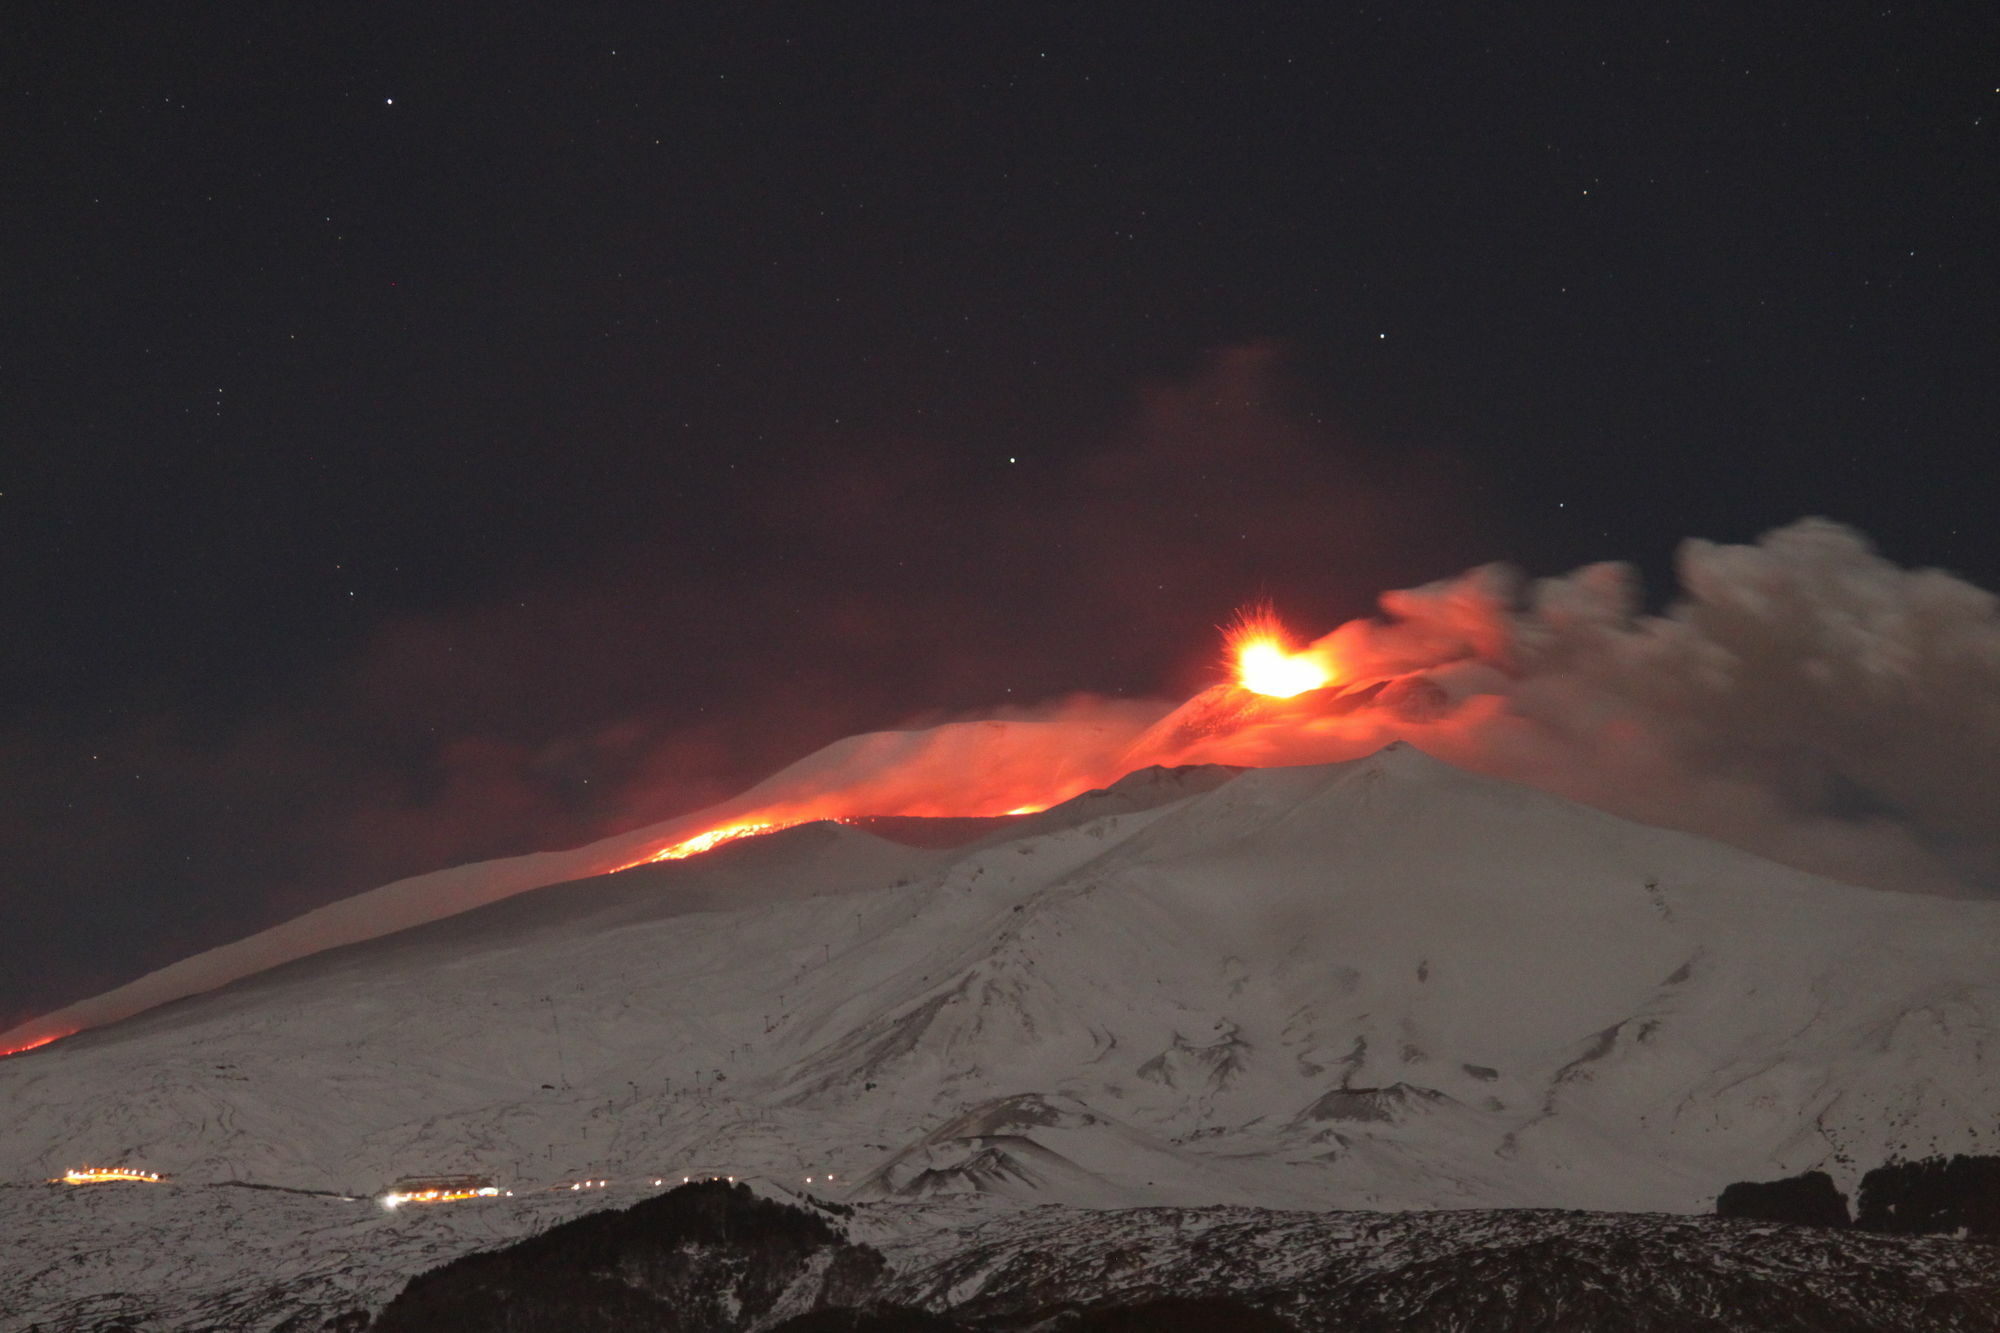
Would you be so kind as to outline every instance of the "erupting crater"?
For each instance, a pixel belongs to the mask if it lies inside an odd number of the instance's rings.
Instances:
[[[1229,633],[1229,643],[1236,670],[1235,685],[1243,691],[1274,698],[1289,698],[1336,684],[1336,671],[1326,654],[1312,647],[1300,652],[1291,647],[1289,636],[1268,605],[1244,612]]]

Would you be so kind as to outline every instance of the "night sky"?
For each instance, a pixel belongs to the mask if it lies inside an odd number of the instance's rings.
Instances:
[[[441,865],[575,843],[707,804],[843,734],[1085,692],[1180,697],[1212,679],[1218,623],[1264,595],[1308,634],[1369,610],[1376,593],[1502,559],[1544,574],[1609,557],[1636,561],[1660,597],[1682,536],[1738,541],[1815,513],[1865,530],[1889,557],[2000,586],[1994,448],[2000,412],[2000,22],[1991,6],[735,6],[494,2],[480,5],[13,4],[0,19],[0,709],[0,1027],[348,893]]]

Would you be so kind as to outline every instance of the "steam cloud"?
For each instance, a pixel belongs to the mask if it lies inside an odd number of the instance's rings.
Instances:
[[[2000,628],[1993,595],[1942,571],[1902,569],[1877,555],[1858,532],[1817,518],[1785,527],[1746,547],[1688,540],[1678,554],[1681,597],[1658,616],[1641,614],[1637,577],[1626,565],[1602,564],[1532,583],[1497,565],[1382,599],[1382,618],[1348,622],[1314,644],[1360,681],[1391,680],[1374,705],[1320,725],[1289,727],[1277,720],[1188,748],[1183,757],[1293,764],[1349,757],[1401,737],[1463,767],[1530,784],[1631,818],[1710,836],[1794,866],[1862,885],[1947,894],[2000,892]]]

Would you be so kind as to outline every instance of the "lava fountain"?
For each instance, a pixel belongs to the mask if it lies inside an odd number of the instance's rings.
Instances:
[[[1268,605],[1242,613],[1227,637],[1235,666],[1235,684],[1245,691],[1273,698],[1289,698],[1334,684],[1336,675],[1331,663],[1316,650],[1295,651],[1284,628]]]

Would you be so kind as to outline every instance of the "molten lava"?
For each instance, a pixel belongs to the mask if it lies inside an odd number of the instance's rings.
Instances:
[[[1038,813],[1095,787],[1111,783],[1136,767],[1177,762],[1190,736],[1207,736],[1214,728],[1177,731],[1147,731],[1138,744],[1110,761],[1043,751],[1026,763],[994,763],[985,768],[953,766],[948,789],[922,783],[893,792],[835,785],[802,801],[790,801],[756,810],[657,849],[612,869],[623,870],[696,856],[732,842],[818,821],[844,822],[879,817],[977,818]],[[1262,717],[1256,698],[1288,699],[1337,683],[1339,674],[1323,647],[1294,650],[1291,638],[1270,607],[1244,610],[1227,637],[1235,679],[1199,697],[1222,696],[1216,705],[1236,730]]]
[[[687,859],[745,840],[816,822],[850,822],[868,833],[889,832],[878,820],[927,820],[961,827],[898,831],[912,846],[945,847],[997,831],[974,823],[1043,811],[1135,775],[1140,786],[1161,782],[1159,771],[1206,765],[1235,768],[1334,762],[1369,753],[1396,739],[1419,743],[1446,758],[1466,750],[1465,733],[1489,726],[1505,701],[1489,693],[1461,707],[1427,673],[1443,665],[1483,661],[1478,644],[1497,633],[1475,615],[1469,627],[1400,623],[1435,603],[1413,595],[1386,604],[1389,622],[1352,621],[1307,645],[1294,640],[1269,607],[1248,608],[1227,633],[1227,656],[1215,683],[1177,704],[1164,699],[1109,699],[1082,694],[993,716],[862,733],[822,747],[719,806],[570,852],[504,861],[427,876],[414,877],[161,971],[76,1007],[6,1031],[0,1056],[32,1049],[73,1032],[225,983],[283,959],[366,939],[548,883]],[[426,1196],[435,1184],[394,1192]]]
[[[1268,607],[1247,612],[1230,633],[1229,642],[1236,666],[1238,686],[1255,694],[1279,698],[1289,698],[1334,683],[1334,673],[1329,664],[1311,651],[1293,652],[1284,629]]]
[[[746,822],[720,827],[674,844],[655,853],[638,864],[681,859],[708,851],[723,843],[769,832],[792,825],[772,820]]]
[[[0,1058],[21,1054],[38,1049],[73,1033],[75,1029],[67,1029],[62,1031],[44,1035],[18,1046],[0,1050]]]

